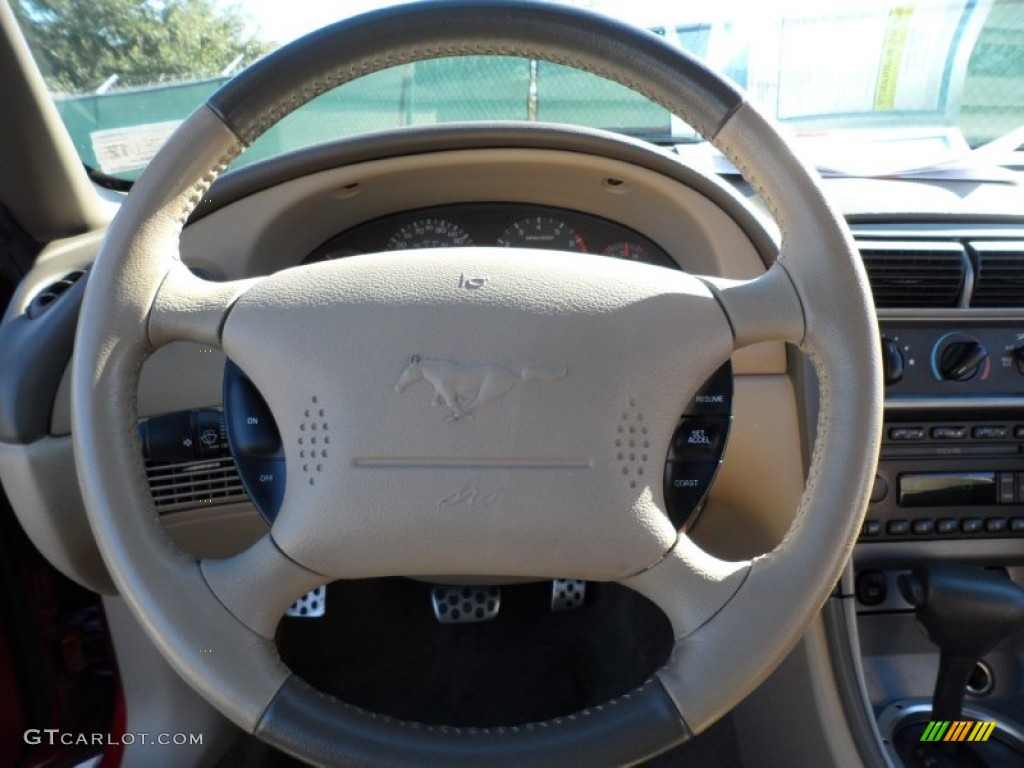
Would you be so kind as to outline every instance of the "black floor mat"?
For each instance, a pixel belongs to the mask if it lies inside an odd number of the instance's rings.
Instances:
[[[494,622],[445,626],[434,620],[430,600],[431,585],[413,580],[391,578],[331,584],[327,594],[328,615],[321,619],[283,619],[277,639],[282,659],[311,685],[355,705],[403,719],[427,723],[482,727],[538,721],[570,713],[627,692],[643,683],[666,660],[672,644],[671,628],[660,610],[636,593],[614,584],[589,584],[586,603],[579,609],[557,613],[550,612],[550,582],[502,587],[502,609]],[[707,733],[650,763],[661,768],[684,764],[690,768],[731,768],[740,764],[731,722],[725,720]],[[299,764],[249,738],[239,742],[220,764],[224,766],[243,765],[259,768],[288,768]]]
[[[321,620],[284,619],[277,638],[283,660],[311,685],[355,705],[403,719],[457,726],[486,726],[519,724],[567,714],[629,691],[643,683],[667,658],[672,642],[670,626],[660,610],[636,593],[614,584],[589,585],[586,604],[580,609],[556,613],[550,612],[550,583],[536,583],[502,587],[501,613],[494,621],[476,624],[440,625],[432,615],[429,584],[395,578],[331,584],[327,592],[328,616]]]

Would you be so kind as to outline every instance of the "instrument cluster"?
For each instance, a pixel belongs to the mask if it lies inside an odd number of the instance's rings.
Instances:
[[[308,263],[365,253],[399,250],[474,246],[542,248],[563,251],[593,253],[673,268],[679,268],[661,247],[637,232],[610,220],[565,209],[537,205],[494,203],[473,203],[440,206],[389,215],[357,226],[332,238],[317,248],[304,262]]]

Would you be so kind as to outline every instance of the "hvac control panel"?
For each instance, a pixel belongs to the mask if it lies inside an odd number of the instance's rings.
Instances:
[[[862,542],[1011,537],[1024,536],[1024,324],[990,318],[957,325],[939,321],[882,321],[881,340],[885,378],[886,420],[877,474],[861,537]]]

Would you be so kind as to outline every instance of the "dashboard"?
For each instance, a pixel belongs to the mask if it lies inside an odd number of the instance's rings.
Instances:
[[[913,633],[913,614],[896,589],[896,578],[918,561],[953,559],[1013,568],[1024,562],[1024,417],[1024,291],[1024,206],[1024,192],[1012,185],[833,179],[824,184],[851,224],[879,307],[879,337],[886,359],[886,423],[876,485],[850,573],[836,592],[855,615],[868,697],[876,708],[905,695],[928,695],[932,672],[921,668],[929,651]],[[323,260],[402,249],[478,246],[529,247],[596,254],[697,273],[745,280],[763,273],[776,255],[780,236],[748,185],[694,171],[670,155],[612,137],[519,127],[503,132],[432,129],[370,146],[358,140],[237,171],[217,183],[181,235],[182,259],[211,280],[256,277]],[[804,468],[813,446],[815,382],[813,371],[780,342],[744,348],[681,412],[660,482],[678,523],[704,548],[723,558],[747,558],[772,549],[790,529],[804,486]],[[178,342],[157,350],[143,366],[139,385],[140,445],[157,513],[178,546],[199,557],[236,553],[265,532],[288,479],[271,415],[241,374],[234,375],[222,351]],[[75,476],[72,446],[68,364],[85,274],[101,243],[98,233],[47,246],[19,289],[0,328],[4,394],[0,401],[0,477],[24,528],[47,558],[73,579],[101,592],[112,588],[89,529]],[[623,434],[622,462],[644,449],[642,439]],[[1024,697],[1024,686],[1007,672],[999,694]]]
[[[729,186],[644,145],[608,136],[518,126],[499,132],[431,129],[418,132],[413,146],[399,133],[396,147],[377,139],[372,148],[357,141],[231,173],[215,185],[180,237],[182,258],[193,270],[212,280],[256,277],[314,261],[393,249],[468,245],[534,247],[599,254],[665,268],[745,279],[761,273],[774,254],[772,227]],[[681,406],[679,431],[698,442],[676,444],[662,462],[676,518],[696,527],[722,554],[739,556],[769,546],[784,534],[802,489],[801,469],[788,458],[801,453],[794,391],[783,375],[788,365],[783,344],[767,342],[740,351],[701,396],[715,401]],[[241,549],[261,534],[280,496],[286,469],[271,448],[231,450],[231,407],[225,408],[225,358],[222,351],[188,343],[174,343],[155,351],[142,367],[139,389],[140,438],[153,499],[169,533],[182,548],[198,556],[216,556]],[[37,377],[12,359],[4,379],[22,394],[3,397],[4,403],[45,402],[47,407],[12,408],[1,420],[0,470],[14,504],[46,554],[67,573],[97,589],[109,589],[97,551],[82,542],[88,531],[72,468],[69,366],[62,363]],[[54,348],[53,336],[70,343],[86,270],[101,241],[92,234],[44,250],[10,306],[4,328],[8,350]],[[785,449],[754,461],[768,439]],[[782,504],[769,504],[758,488],[771,485]],[[623,443],[623,462],[643,453]],[[696,517],[702,503],[717,513]],[[737,538],[736,526],[746,519],[746,534]],[[54,519],[52,509],[65,509],[64,519]],[[236,412],[243,413],[255,400],[245,400]]]

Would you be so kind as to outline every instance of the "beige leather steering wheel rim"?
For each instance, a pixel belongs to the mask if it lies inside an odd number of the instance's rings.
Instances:
[[[822,605],[852,549],[867,500],[881,429],[881,381],[874,315],[864,274],[845,226],[824,199],[815,179],[774,130],[735,90],[686,55],[646,33],[579,10],[528,3],[452,2],[396,7],[338,24],[281,49],[227,85],[184,123],[139,179],[111,227],[89,279],[76,341],[72,394],[76,459],[90,521],[114,581],[147,633],[182,676],[237,725],[302,758],[324,764],[477,764],[483,760],[512,764],[617,764],[636,760],[698,733],[747,695],[791,649]],[[349,568],[337,564],[337,550],[357,541],[375,543],[383,533],[365,516],[343,535],[332,536],[328,512],[312,512],[309,531],[293,512],[252,548],[229,560],[197,562],[174,548],[162,530],[145,482],[135,426],[138,368],[154,348],[179,338],[220,346],[260,369],[255,339],[271,334],[282,356],[301,346],[288,313],[311,319],[324,308],[360,319],[372,303],[402,317],[482,319],[507,311],[539,356],[608,312],[636,323],[685,320],[707,330],[707,344],[686,346],[687,366],[654,350],[635,360],[642,370],[671,372],[679,383],[676,393],[650,386],[644,376],[628,380],[655,416],[667,414],[736,348],[773,338],[799,345],[818,370],[821,394],[818,432],[806,489],[794,526],[778,549],[749,562],[723,563],[667,528],[658,487],[641,497],[593,471],[593,491],[627,498],[628,515],[594,513],[594,539],[569,543],[568,574],[543,573],[554,564],[540,544],[572,523],[570,514],[499,529],[518,546],[484,550],[498,529],[485,522],[459,554],[439,546],[438,572],[457,573],[492,564],[500,575],[575,575],[618,580],[655,600],[672,621],[677,643],[668,664],[638,692],[558,722],[495,730],[430,729],[380,718],[309,690],[279,662],[271,639],[277,619],[294,597],[330,578],[425,571],[399,557]],[[184,222],[211,182],[246,145],[292,110],[331,87],[388,66],[456,53],[519,55],[565,63],[620,81],[684,117],[738,166],[769,205],[783,232],[781,258],[761,279],[743,282],[663,275],[567,258],[555,272],[576,289],[571,303],[538,288],[553,268],[527,253],[513,253],[515,265],[488,251],[432,254],[426,272],[400,257],[311,266],[257,280],[212,284],[193,277],[181,264],[176,245]],[[473,307],[445,293],[445,277],[468,259],[488,267],[505,291]],[[278,416],[300,407],[271,373],[254,376]],[[317,507],[315,477],[305,489],[289,483],[292,505]],[[557,386],[536,394],[538,412],[565,404]],[[300,450],[285,423],[289,475]],[[309,363],[317,388],[338,370]],[[351,470],[340,460],[321,482],[324,487]],[[399,266],[416,278],[378,287]],[[379,373],[371,366],[346,386],[358,389]],[[251,597],[254,583],[274,585],[262,601]],[[532,541],[540,552],[525,565],[519,553]],[[591,364],[577,356],[573,371]],[[606,469],[597,453],[590,466]],[[370,486],[367,503],[382,491]]]

